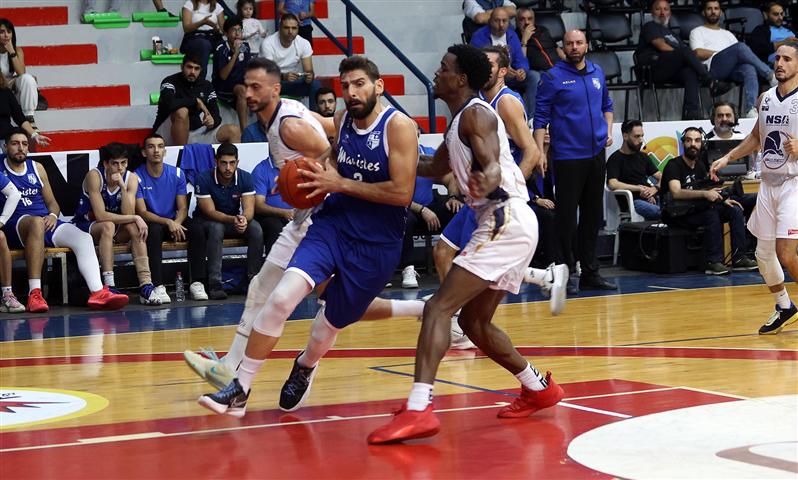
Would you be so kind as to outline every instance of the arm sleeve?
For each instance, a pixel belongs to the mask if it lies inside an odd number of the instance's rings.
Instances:
[[[244,174],[245,175],[241,175],[242,183],[242,195],[254,195],[255,193],[252,176]]]
[[[646,161],[646,175],[650,176],[655,174],[659,171],[658,169],[647,155],[643,154]]]
[[[176,90],[174,85],[168,81],[164,81],[161,85],[158,108],[170,113],[184,107],[190,109],[196,106],[196,100],[187,98],[184,99],[176,98]]]
[[[207,87],[209,90],[208,97],[208,101],[206,106],[211,114],[214,121],[214,128],[219,127],[222,123],[219,107],[217,101],[217,95],[215,91],[209,82]]]
[[[227,64],[227,59],[223,53],[222,43],[213,51],[213,65],[212,70],[214,79],[218,76],[218,72],[224,68]]]
[[[6,199],[1,213],[0,214],[0,224],[1,222],[4,226],[14,212],[21,197],[21,194],[12,182],[8,182],[1,190]]]
[[[187,186],[185,174],[178,167],[177,172],[177,176],[178,180],[177,185],[177,195],[187,195]]]
[[[606,113],[607,112],[613,112],[613,104],[612,99],[610,95],[609,90],[606,86],[606,78],[603,71],[601,71],[601,82],[604,87],[602,90],[602,112]]]
[[[252,175],[253,187],[256,195],[268,196],[269,193],[266,175],[267,169],[259,165],[259,166],[253,169]]]
[[[139,175],[139,180],[137,189],[136,194],[136,198],[144,198],[143,189],[143,185],[141,177]]]
[[[609,158],[607,162],[606,168],[607,176],[607,180],[612,179],[619,179],[620,175],[620,166],[618,157],[617,152],[612,154]]]
[[[550,123],[551,115],[551,108],[552,102],[556,94],[556,90],[553,82],[554,76],[549,72],[544,72],[541,76],[541,82],[538,88],[536,99],[534,118],[533,125],[533,129],[545,128]]]
[[[463,9],[465,16],[474,21],[474,17],[479,13],[486,12],[475,0],[465,0],[463,4]]]
[[[301,59],[307,58],[313,56],[313,51],[312,47],[308,41],[301,37],[297,37],[297,40],[301,40],[298,45],[299,49],[299,54]]]
[[[704,43],[703,38],[700,32],[700,28],[696,27],[690,32],[689,41],[689,45],[691,50],[695,50],[698,48],[703,48]]]
[[[202,174],[197,179],[195,186],[195,194],[196,198],[209,198],[210,196],[207,180],[209,176]]]

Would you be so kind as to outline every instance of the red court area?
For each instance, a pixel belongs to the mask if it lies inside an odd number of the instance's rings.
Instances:
[[[436,397],[435,406],[442,424],[440,433],[436,437],[388,446],[368,446],[365,439],[370,431],[387,421],[390,410],[400,405],[400,400],[307,407],[290,414],[278,410],[252,411],[241,420],[222,416],[195,416],[162,420],[0,434],[0,456],[3,478],[14,479],[33,478],[83,479],[92,478],[409,478],[612,478],[576,463],[566,453],[569,441],[588,430],[627,418],[674,409],[737,400],[722,395],[624,380],[606,380],[565,384],[566,398],[561,404],[525,419],[497,419],[496,413],[500,405],[511,400],[510,391],[468,393]]]

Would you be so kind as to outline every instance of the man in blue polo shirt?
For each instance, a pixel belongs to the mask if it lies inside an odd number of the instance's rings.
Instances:
[[[279,171],[269,157],[260,162],[252,171],[255,194],[255,219],[260,225],[262,229],[265,252],[267,256],[272,246],[279,236],[284,226],[293,219],[294,209],[283,201],[276,189],[276,181]]]
[[[263,234],[260,224],[254,219],[255,190],[252,177],[248,172],[238,169],[238,150],[232,143],[226,142],[220,145],[215,153],[216,169],[201,173],[195,186],[197,205],[191,229],[192,240],[197,239],[206,244],[206,250],[189,259],[191,264],[200,266],[199,271],[207,269],[209,291],[208,295],[211,300],[221,300],[227,298],[221,284],[222,244],[225,237],[245,238],[247,242],[247,276],[248,280],[255,276],[260,269],[263,257]]]
[[[148,228],[148,235],[146,241],[152,281],[162,304],[171,302],[163,283],[162,270],[162,244],[164,240],[187,241],[187,229],[185,225],[187,217],[187,189],[185,176],[181,169],[163,162],[166,153],[164,137],[154,133],[145,138],[142,153],[146,160],[135,172],[139,179],[139,188],[136,195],[136,214],[143,218]],[[194,282],[189,289],[192,299],[199,300],[207,299],[202,283]]]
[[[224,24],[224,30],[227,40],[219,45],[214,53],[213,60],[213,66],[212,83],[219,99],[236,110],[240,127],[242,131],[246,129],[249,114],[246,102],[246,89],[244,85],[244,74],[246,65],[252,57],[248,43],[243,41],[243,29],[241,17],[235,16],[227,19]]]

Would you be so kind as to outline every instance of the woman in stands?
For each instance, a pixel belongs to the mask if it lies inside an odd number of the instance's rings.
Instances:
[[[13,293],[12,288],[12,262],[10,250],[8,246],[4,232],[1,230],[15,210],[21,196],[19,191],[14,184],[10,182],[6,176],[0,174],[0,190],[5,198],[0,215],[0,285],[2,288],[2,294],[0,298],[0,312],[7,313],[17,313],[24,312],[26,309],[17,299]]]
[[[205,79],[209,57],[222,41],[222,26],[225,20],[223,7],[215,0],[187,0],[183,6],[182,21],[184,36],[180,48],[180,53],[194,52],[202,62],[202,70],[201,77]]]
[[[37,132],[25,116],[21,107],[16,98],[10,89],[5,77],[0,74],[0,139],[6,138],[6,136],[12,128],[11,121],[13,120],[15,124],[19,126],[40,146],[48,146],[51,140],[47,137]],[[4,142],[0,140],[0,144]]]
[[[17,100],[21,106],[25,117],[32,127],[35,128],[34,112],[38,106],[38,92],[36,80],[31,74],[26,73],[25,59],[23,49],[17,46],[17,39],[13,23],[5,18],[0,18],[0,72],[16,96]]]

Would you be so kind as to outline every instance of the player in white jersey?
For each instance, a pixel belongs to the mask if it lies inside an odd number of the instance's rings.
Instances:
[[[774,70],[778,85],[762,94],[757,103],[758,115],[756,125],[742,143],[712,164],[710,172],[713,178],[717,179],[717,171],[727,165],[729,161],[748,155],[758,150],[762,151],[762,171],[760,188],[755,209],[748,223],[748,228],[758,238],[756,257],[761,275],[776,300],[775,312],[759,330],[759,334],[777,334],[787,325],[798,320],[798,310],[791,300],[785,287],[783,267],[787,269],[794,281],[798,281],[798,179],[798,42],[792,41],[780,46],[776,52]]]
[[[527,203],[529,198],[522,172],[513,160],[502,120],[487,103],[477,97],[477,93],[490,77],[491,67],[485,54],[472,46],[456,45],[449,48],[435,75],[434,90],[436,97],[446,102],[453,117],[442,144],[433,157],[421,157],[417,174],[436,178],[452,171],[469,205],[475,210],[478,226],[471,239],[454,262],[439,290],[426,304],[417,348],[414,383],[407,402],[390,423],[372,432],[368,438],[369,443],[380,444],[430,436],[437,433],[440,425],[431,403],[433,383],[438,366],[448,347],[450,319],[453,313],[462,307],[459,322],[465,334],[490,358],[516,376],[522,383],[521,394],[512,404],[501,409],[498,415],[503,418],[526,417],[538,410],[555,405],[563,398],[564,393],[548,374],[544,377],[515,349],[506,333],[491,323],[496,308],[507,292],[517,293],[537,244],[537,219]]]

